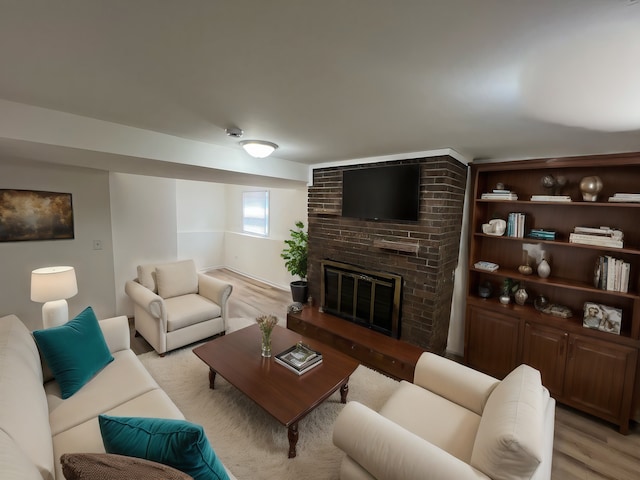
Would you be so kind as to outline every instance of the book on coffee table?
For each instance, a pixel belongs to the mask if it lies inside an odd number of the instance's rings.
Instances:
[[[300,375],[317,366],[322,362],[322,354],[319,352],[300,342],[297,343],[297,344],[276,355],[274,358],[276,362],[284,366],[290,370]]]

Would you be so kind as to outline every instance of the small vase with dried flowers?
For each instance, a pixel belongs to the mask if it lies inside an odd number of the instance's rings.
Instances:
[[[275,315],[261,315],[255,319],[258,324],[262,334],[261,349],[261,355],[264,357],[271,357],[271,336],[273,328],[277,323],[278,319]]]

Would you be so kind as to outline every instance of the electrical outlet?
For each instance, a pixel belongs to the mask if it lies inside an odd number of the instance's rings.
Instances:
[[[102,250],[102,241],[100,240],[93,240],[93,250]]]

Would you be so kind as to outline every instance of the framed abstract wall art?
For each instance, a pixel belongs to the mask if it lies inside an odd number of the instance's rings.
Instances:
[[[25,190],[0,189],[0,242],[34,241],[41,240],[74,239],[74,224],[72,198],[71,193],[61,193]]]

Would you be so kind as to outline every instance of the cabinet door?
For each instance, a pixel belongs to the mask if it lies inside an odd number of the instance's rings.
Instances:
[[[568,343],[568,333],[556,329],[533,324],[527,322],[525,325],[523,345],[523,362],[539,370],[541,374],[543,384],[550,392],[554,398],[561,398],[563,394],[565,371],[566,355]]]
[[[614,422],[620,425],[623,432],[627,429],[629,416],[637,356],[637,350],[632,348],[577,335],[571,335],[569,341],[569,351],[565,384],[565,397],[569,403],[583,410]]]
[[[520,320],[516,317],[506,315],[490,310],[470,306],[467,310],[467,319],[465,341],[465,360],[468,366],[500,379],[504,378],[507,374],[517,366],[517,351]]]

